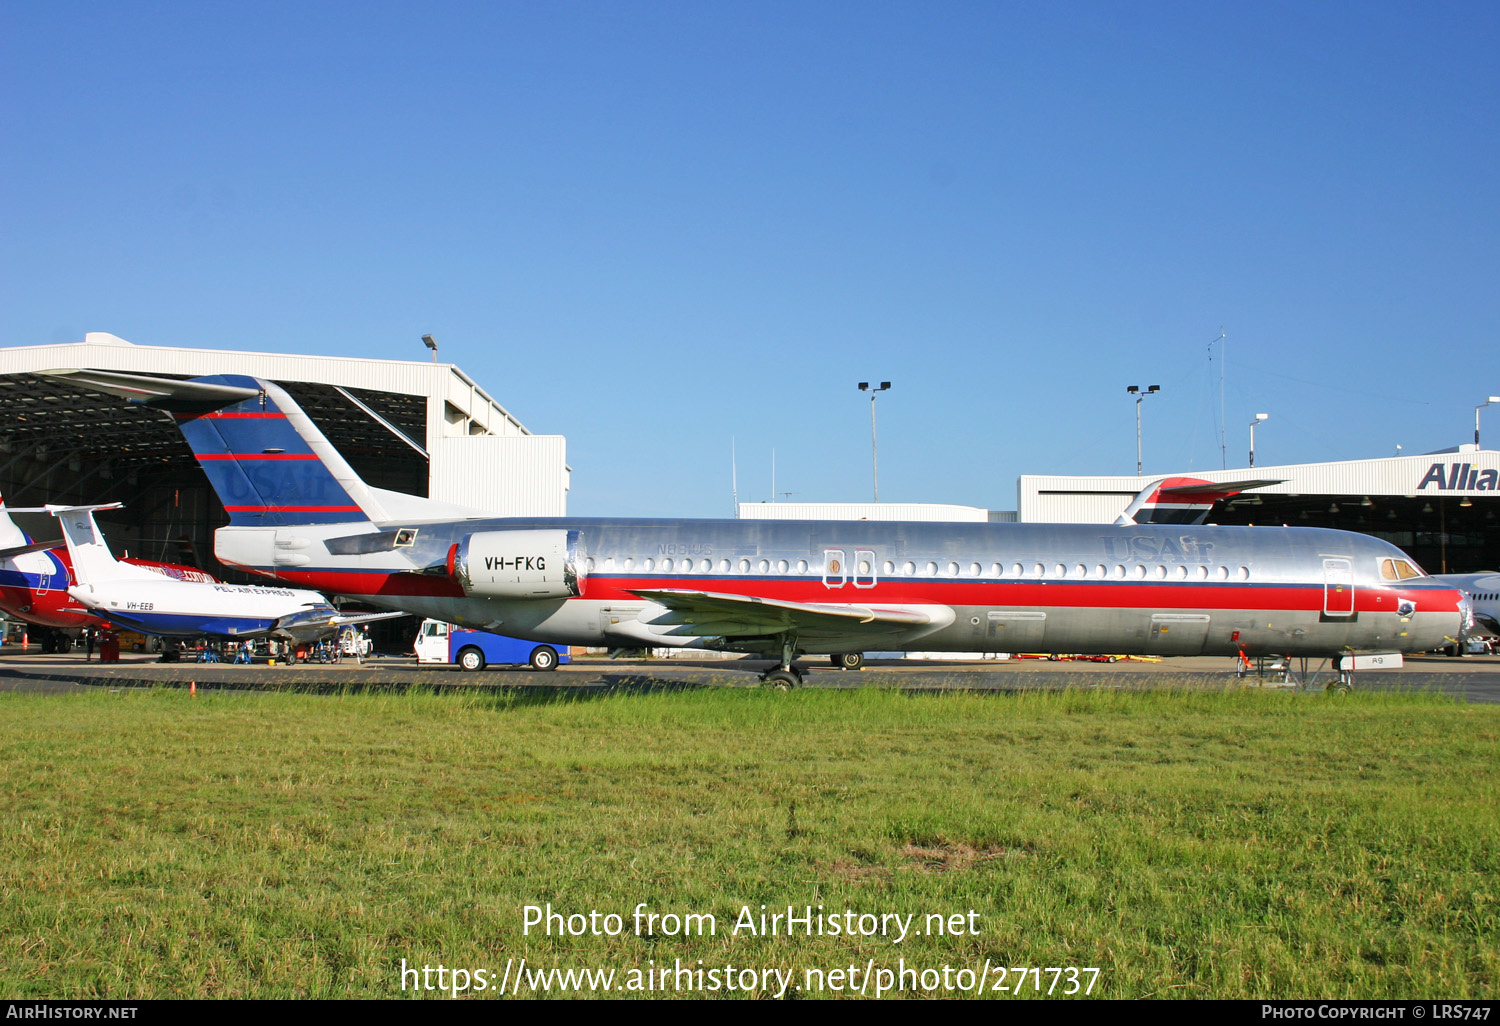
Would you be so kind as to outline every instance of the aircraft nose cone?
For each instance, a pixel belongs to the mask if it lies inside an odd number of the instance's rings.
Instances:
[[[1474,627],[1474,607],[1472,602],[1464,593],[1459,593],[1460,597],[1457,604],[1460,617],[1459,633],[1460,638],[1468,635]]]

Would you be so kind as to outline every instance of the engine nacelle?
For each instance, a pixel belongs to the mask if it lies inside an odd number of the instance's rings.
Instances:
[[[509,530],[480,532],[469,535],[449,550],[448,570],[468,596],[507,599],[561,599],[580,596],[585,576],[585,560],[582,552],[581,531],[558,530]]]

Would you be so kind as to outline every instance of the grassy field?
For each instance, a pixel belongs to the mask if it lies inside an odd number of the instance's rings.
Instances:
[[[752,969],[753,991],[827,997],[847,985],[908,995],[1016,984],[994,967],[1096,967],[1095,997],[1493,997],[1500,961],[1499,709],[1412,695],[1364,694],[1345,699],[1243,691],[1046,692],[1002,695],[717,689],[575,698],[503,694],[217,695],[165,690],[49,696],[0,694],[0,997],[394,997],[452,992],[461,978],[472,997],[513,991],[520,968],[613,970],[612,994],[740,995]],[[794,906],[859,929],[858,915],[912,916],[907,937],[842,934],[733,930],[745,906],[757,917]],[[562,915],[600,913],[582,937],[524,929],[525,905],[547,906]],[[714,932],[690,935],[669,917],[636,927],[634,911],[715,917]],[[1061,992],[1068,977],[1044,972],[1024,978],[1022,994]],[[702,971],[658,983],[657,969]]]

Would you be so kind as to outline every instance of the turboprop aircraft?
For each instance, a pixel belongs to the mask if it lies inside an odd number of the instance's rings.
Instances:
[[[70,595],[68,589],[73,583],[70,558],[65,544],[58,542],[34,542],[24,534],[11,518],[4,502],[0,499],[0,613],[46,628],[69,629],[100,626],[106,621]],[[126,563],[149,570],[166,579],[203,583],[218,583],[213,575],[189,566],[127,558]]]
[[[1119,525],[500,518],[366,485],[286,391],[271,381],[234,374],[182,380],[88,370],[47,372],[79,387],[119,394],[172,414],[231,517],[214,542],[220,560],[264,575],[432,618],[540,642],[604,646],[689,646],[768,654],[777,660],[761,679],[785,687],[802,681],[793,659],[806,652],[852,657],[868,649],[1323,657],[1426,651],[1461,633],[1468,612],[1458,591],[1422,576],[1387,580],[1381,563],[1408,557],[1381,539],[1328,529],[1135,523]],[[1198,481],[1180,502],[1164,492],[1156,504],[1189,505],[1214,487]]]
[[[213,636],[243,638],[272,634],[300,643],[317,639],[347,625],[398,615],[393,613],[351,615],[339,612],[318,591],[174,580],[114,558],[94,521],[94,511],[120,507],[117,503],[91,506],[50,505],[26,512],[49,512],[59,520],[71,560],[74,584],[67,589],[71,597],[98,617],[152,635],[175,637]]]

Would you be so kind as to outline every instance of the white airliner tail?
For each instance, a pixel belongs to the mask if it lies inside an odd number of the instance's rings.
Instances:
[[[161,575],[136,565],[121,562],[114,557],[98,528],[94,518],[95,510],[119,508],[121,503],[80,506],[47,505],[42,509],[56,517],[62,530],[72,563],[74,585],[85,587],[106,582],[126,580],[161,581]]]

